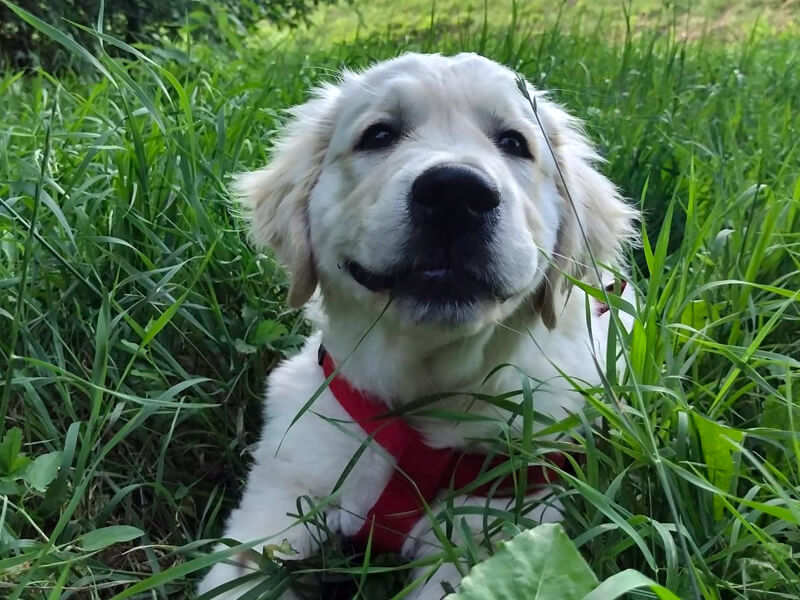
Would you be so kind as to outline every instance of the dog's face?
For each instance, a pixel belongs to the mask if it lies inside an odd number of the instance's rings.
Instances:
[[[411,324],[474,328],[504,318],[528,300],[554,325],[555,278],[561,269],[575,272],[588,263],[590,251],[598,261],[613,261],[635,213],[621,201],[613,186],[593,168],[594,153],[570,116],[538,94],[538,119],[511,71],[483,57],[467,54],[449,58],[434,55],[408,55],[379,64],[359,75],[347,73],[339,85],[321,88],[314,99],[297,108],[268,168],[241,178],[239,188],[251,207],[255,240],[272,245],[292,270],[291,302],[298,306],[309,298],[319,281],[324,295],[371,313],[387,305],[393,316]]]

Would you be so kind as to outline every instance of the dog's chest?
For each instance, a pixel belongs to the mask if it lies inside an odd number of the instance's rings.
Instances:
[[[327,528],[348,537],[356,535],[364,524],[364,519],[377,502],[395,471],[395,459],[386,450],[369,438],[325,385],[325,377],[318,361],[319,336],[313,336],[300,354],[284,363],[270,375],[266,406],[266,426],[255,459],[265,473],[274,472],[276,481],[290,482],[291,487],[308,491],[313,498],[323,502]],[[467,412],[481,416],[481,420],[415,419],[411,421],[430,446],[476,450],[474,439],[494,440],[509,423],[509,413],[469,395],[461,395],[437,402],[437,407],[454,413]],[[549,361],[531,361],[523,352],[516,363],[538,382],[534,395],[535,409],[556,420],[580,408],[583,399],[563,381],[557,383],[558,371]],[[520,369],[508,368],[479,383],[475,391],[492,396],[521,389]],[[589,349],[572,347],[565,354],[558,339],[544,339],[543,345],[548,346],[555,364],[569,362],[577,369],[576,361],[592,367]],[[522,422],[511,424],[516,429]]]

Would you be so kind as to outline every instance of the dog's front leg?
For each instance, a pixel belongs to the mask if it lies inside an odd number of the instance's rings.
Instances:
[[[419,567],[412,572],[411,581],[417,583],[419,587],[408,596],[408,600],[440,600],[446,593],[446,586],[457,589],[462,577],[462,573],[468,572],[468,566],[464,560],[457,565],[453,562],[444,561],[437,566],[435,562],[429,566]],[[410,534],[403,548],[403,555],[413,561],[429,559],[433,561],[444,554],[444,548],[429,520],[424,517],[415,527]],[[458,546],[463,540],[463,535],[453,530],[450,541],[454,546]],[[465,498],[464,503],[469,501]]]
[[[259,554],[265,545],[281,559],[301,559],[311,556],[329,533],[338,534],[342,528],[340,504],[348,505],[347,514],[363,514],[375,499],[362,491],[381,488],[374,478],[384,482],[393,466],[382,455],[369,451],[365,452],[355,467],[348,467],[351,459],[360,450],[364,436],[357,425],[343,425],[349,416],[327,389],[315,399],[312,410],[307,410],[306,403],[324,383],[325,377],[318,364],[319,335],[311,338],[302,351],[276,368],[270,376],[265,415],[265,423],[260,442],[253,452],[253,463],[239,507],[231,513],[223,536],[243,543],[263,540],[252,548]],[[215,565],[200,584],[199,591],[205,592],[258,570],[257,565],[244,554],[234,559]],[[242,587],[219,598],[229,600],[238,598],[249,588]],[[347,468],[351,469],[349,476],[336,488],[342,474]],[[347,532],[360,528],[359,523],[350,523]],[[264,585],[263,578],[256,577],[257,585]],[[297,596],[289,594],[281,597],[288,600]],[[285,546],[291,547],[291,552],[284,552]]]
[[[303,509],[308,510],[308,503],[302,500],[310,496],[309,491],[282,476],[283,468],[265,468],[256,466],[251,473],[239,507],[232,512],[223,537],[244,543],[267,538],[253,547],[254,551],[261,553],[265,547],[276,557],[286,560],[306,558],[312,554],[320,542],[324,541],[325,533],[323,528],[316,528],[313,524],[300,522],[298,518],[298,498]],[[204,593],[237,579],[253,575],[259,568],[256,562],[249,558],[249,553],[243,552],[226,561],[216,564],[201,582],[197,593]],[[265,578],[248,577],[247,582],[216,597],[222,600],[235,600],[254,587],[266,585]],[[281,596],[281,600],[293,600],[298,597],[289,589]]]

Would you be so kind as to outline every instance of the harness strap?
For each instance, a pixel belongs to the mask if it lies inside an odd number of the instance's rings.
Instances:
[[[369,510],[364,523],[354,538],[364,545],[371,538],[373,548],[378,552],[399,553],[414,525],[425,515],[425,511],[442,491],[466,488],[480,477],[508,461],[508,457],[462,452],[449,448],[432,448],[425,443],[420,433],[399,416],[387,416],[389,409],[379,398],[354,388],[342,377],[335,373],[335,363],[321,345],[319,353],[319,361],[332,392],[344,409],[363,431],[395,458],[396,466],[374,506]],[[519,470],[509,475],[492,479],[469,492],[470,496],[514,497],[520,474]],[[543,465],[528,465],[526,494],[557,480],[556,470]],[[568,467],[567,457],[561,452],[547,453],[546,458],[562,470]]]

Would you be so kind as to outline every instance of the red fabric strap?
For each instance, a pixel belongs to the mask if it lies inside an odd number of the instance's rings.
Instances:
[[[467,487],[483,474],[508,461],[508,456],[498,455],[490,458],[486,454],[461,453],[449,448],[437,449],[425,444],[420,434],[399,416],[386,416],[390,409],[378,398],[355,389],[342,377],[337,374],[331,378],[335,371],[335,365],[329,354],[320,347],[320,362],[326,378],[330,379],[329,388],[344,409],[361,428],[397,460],[396,467],[376,503],[368,513],[364,524],[355,536],[356,540],[365,545],[371,536],[373,551],[399,553],[407,536],[440,492],[449,489],[457,490]],[[473,496],[509,497],[514,495],[515,485],[513,474],[500,479],[491,480],[468,493]],[[528,465],[527,470],[527,486],[529,492],[556,480],[558,476],[553,469],[540,465]],[[568,463],[564,453],[554,452],[545,456],[562,470]]]
[[[395,458],[399,460],[409,444],[420,436],[399,417],[388,417],[382,416],[389,411],[381,402],[351,387],[345,379],[337,374],[329,383],[329,388],[339,402],[353,419],[370,436]],[[335,366],[330,356],[326,351],[322,356],[321,363],[326,379],[330,377],[335,371]]]

